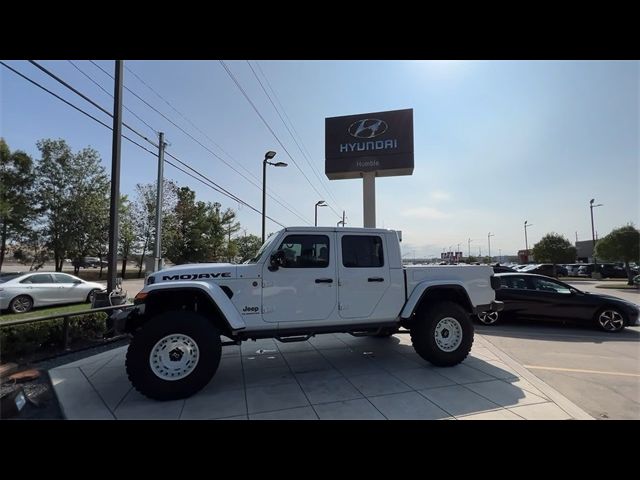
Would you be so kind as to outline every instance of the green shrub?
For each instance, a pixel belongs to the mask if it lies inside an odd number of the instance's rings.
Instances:
[[[3,360],[17,356],[28,355],[51,348],[61,348],[64,341],[64,323],[62,319],[52,320],[0,328],[0,356]],[[79,316],[70,317],[69,328],[69,346],[80,340],[91,340],[100,339],[106,330],[106,314],[101,312]]]

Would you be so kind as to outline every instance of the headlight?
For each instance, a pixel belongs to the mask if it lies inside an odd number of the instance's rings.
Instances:
[[[146,285],[150,285],[154,283],[155,283],[155,277],[152,275],[150,275],[147,279]]]

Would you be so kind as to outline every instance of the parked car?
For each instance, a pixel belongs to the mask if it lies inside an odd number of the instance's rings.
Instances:
[[[530,268],[526,268],[519,271],[534,274],[538,274],[547,276],[551,277],[558,276],[567,276],[567,269],[561,265],[556,265],[556,275],[554,275],[554,264],[539,264]]]
[[[579,268],[584,264],[568,264],[563,266],[567,269],[567,276],[571,277],[575,277],[579,276],[578,273]]]
[[[599,271],[603,279],[604,278],[627,278],[627,273],[626,269],[624,265],[616,264],[599,264]],[[639,273],[637,269],[631,268],[631,274],[636,275]]]
[[[515,272],[517,271],[507,266],[498,265],[494,265],[493,268],[494,273],[510,273]]]
[[[505,303],[502,312],[487,312],[478,314],[476,319],[487,325],[493,325],[502,318],[522,318],[555,321],[573,321],[596,326],[608,332],[620,331],[626,326],[639,325],[640,306],[610,295],[583,292],[563,282],[541,275],[521,273],[505,273],[494,275],[500,279],[501,286],[496,292],[496,299]]]
[[[101,284],[94,282],[88,282],[69,274],[54,272],[30,272],[32,273],[6,274],[0,275],[0,310],[9,310],[13,313],[25,313],[36,307],[72,303],[91,302],[95,292],[105,289]]]
[[[79,268],[96,268],[101,266],[103,267],[107,267],[108,263],[107,261],[102,261],[97,257],[83,257],[74,259],[72,263],[74,267]]]

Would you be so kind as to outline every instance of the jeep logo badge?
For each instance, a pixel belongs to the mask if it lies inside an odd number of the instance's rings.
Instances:
[[[387,123],[385,121],[377,119],[362,119],[351,124],[348,130],[350,135],[356,138],[374,138],[383,134],[387,131],[388,127]]]

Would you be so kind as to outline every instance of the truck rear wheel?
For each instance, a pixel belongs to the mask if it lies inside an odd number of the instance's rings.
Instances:
[[[473,341],[474,329],[469,315],[464,308],[454,302],[441,302],[427,309],[420,318],[416,318],[410,330],[412,342],[415,350],[422,358],[437,366],[451,366],[459,364],[469,355]]]
[[[126,370],[131,384],[142,394],[155,400],[171,400],[189,397],[207,385],[215,373],[220,363],[221,349],[220,331],[206,318],[196,313],[187,311],[170,311],[151,318],[134,336],[128,348],[126,359]]]

